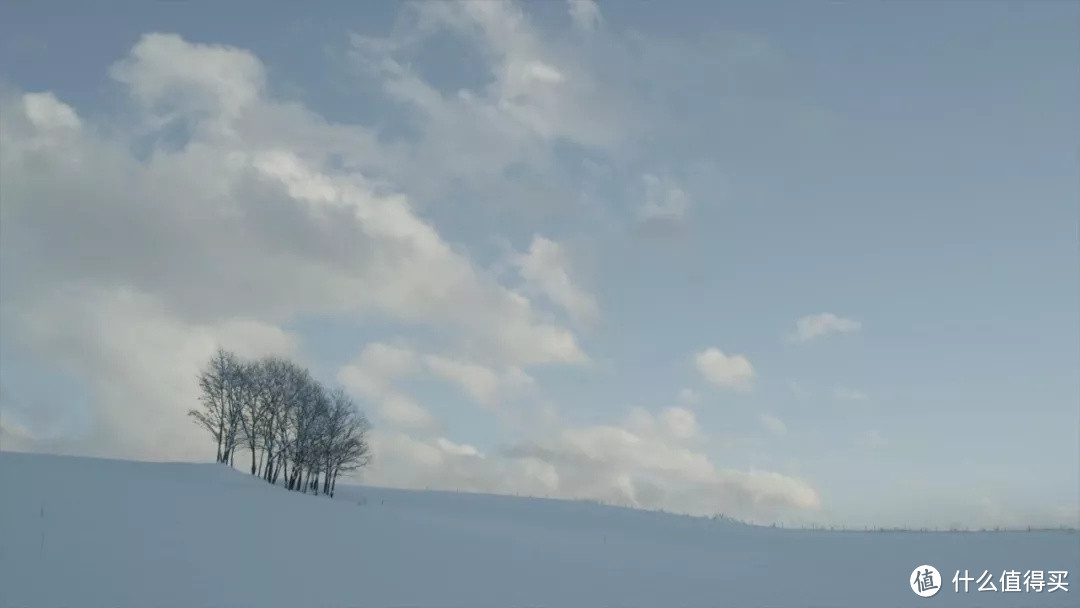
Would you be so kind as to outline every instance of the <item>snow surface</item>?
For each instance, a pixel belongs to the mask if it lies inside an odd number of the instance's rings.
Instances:
[[[134,462],[0,452],[0,606],[97,608],[210,607],[283,608],[365,606],[461,607],[744,606],[1080,606],[1080,535],[1074,532],[954,533],[868,533],[783,530],[567,501],[356,487],[343,489],[334,500],[291,493],[220,465]],[[999,574],[1005,569],[1069,570],[1070,593],[954,593],[950,581],[956,569]],[[910,572],[923,563],[936,566],[946,579],[945,588],[932,598],[918,598],[907,585]]]

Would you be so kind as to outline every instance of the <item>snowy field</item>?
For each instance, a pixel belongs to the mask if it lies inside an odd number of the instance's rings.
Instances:
[[[1080,534],[1064,532],[1000,533],[867,533],[782,530],[564,501],[355,487],[342,490],[334,500],[286,492],[219,465],[142,463],[0,452],[0,604],[4,607],[140,608],[163,607],[520,607],[837,606],[884,608],[890,606],[1080,606]],[[951,579],[956,569],[998,574],[1007,569],[1069,570],[1070,592],[1032,593],[954,592]],[[947,580],[937,596],[921,599],[910,590],[907,579],[914,566],[934,564]]]

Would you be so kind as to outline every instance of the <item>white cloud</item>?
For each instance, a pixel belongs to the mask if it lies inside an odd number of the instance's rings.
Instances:
[[[779,418],[770,414],[763,414],[761,417],[762,424],[772,433],[778,436],[783,436],[787,434],[787,428],[784,422]]]
[[[457,444],[445,438],[441,437],[436,440],[436,445],[446,453],[457,456],[472,456],[482,458],[483,456],[474,446],[463,444]]]
[[[453,327],[472,338],[481,337],[515,364],[585,362],[572,331],[540,322],[529,299],[493,281],[414,212],[406,197],[380,192],[361,173],[325,169],[325,160],[340,149],[367,145],[365,130],[346,126],[337,131],[298,106],[276,102],[265,94],[261,64],[245,50],[190,44],[175,36],[149,35],[113,71],[147,113],[166,112],[191,124],[192,136],[179,150],[160,150],[144,163],[129,155],[129,142],[87,134],[43,150],[44,134],[30,121],[20,122],[20,112],[5,113],[3,170],[20,178],[6,180],[4,217],[12,238],[5,238],[5,258],[32,259],[37,273],[20,272],[19,276],[37,281],[107,281],[163,297],[180,314],[211,316],[242,313],[264,318],[286,318],[299,314],[372,312],[406,322]],[[49,239],[68,242],[65,248],[40,248]],[[34,97],[29,107],[49,105]],[[136,131],[156,122],[135,124]]]
[[[429,371],[442,379],[457,385],[474,400],[482,405],[490,407],[498,405],[501,399],[517,396],[524,389],[533,385],[535,380],[519,367],[513,366],[500,373],[489,367],[474,362],[464,361],[436,355],[426,355],[424,360]]]
[[[112,67],[110,73],[113,79],[127,86],[130,96],[141,104],[142,109],[161,121],[200,113],[210,118],[201,125],[230,132],[232,124],[240,115],[263,101],[266,82],[265,70],[261,62],[250,52],[233,47],[201,44],[193,45],[176,35],[153,33],[145,35],[126,57]]]
[[[483,453],[476,446],[459,444],[446,437],[422,440],[400,432],[375,430],[375,466],[364,478],[369,482],[384,485],[520,494],[601,501],[605,503],[702,515],[722,513],[759,522],[773,521],[781,516],[818,510],[822,502],[817,492],[806,481],[779,473],[754,469],[740,471],[717,466],[702,448],[709,444],[692,411],[679,407],[668,407],[654,414],[643,408],[632,408],[622,423],[610,425],[574,426],[558,420],[555,425],[533,430],[526,439],[514,442],[508,449]]]
[[[194,324],[177,319],[155,298],[130,290],[107,290],[81,286],[64,288],[36,301],[34,308],[18,311],[19,326],[5,322],[5,342],[10,345],[29,345],[35,353],[86,383],[95,406],[87,427],[62,437],[44,436],[32,429],[23,429],[22,448],[113,457],[194,460],[206,460],[214,447],[185,414],[199,403],[195,375],[219,345],[243,356],[292,355],[296,348],[295,337],[272,325],[241,318]]]
[[[660,416],[660,421],[666,433],[676,439],[688,439],[696,436],[700,433],[695,414],[691,411],[685,408],[677,407],[663,409]]]
[[[516,2],[429,2],[410,5],[396,30],[387,37],[352,36],[351,57],[367,76],[372,77],[385,95],[408,111],[418,131],[416,144],[398,150],[405,156],[397,163],[401,181],[422,181],[434,191],[463,179],[489,186],[501,179],[506,168],[521,164],[543,164],[548,158],[551,144],[559,140],[592,149],[616,149],[631,130],[623,98],[609,93],[582,63],[583,55],[541,34]],[[442,91],[410,67],[410,53],[435,34],[448,32],[481,53],[487,62],[489,80],[485,86]],[[411,169],[418,165],[427,169],[421,176]],[[395,166],[384,164],[392,172]]]
[[[593,31],[600,23],[602,18],[598,4],[593,0],[568,0],[569,11],[572,21],[576,27],[586,31]]]
[[[683,443],[692,436],[681,422],[671,427],[670,422],[677,420],[684,422],[690,419],[686,412],[668,412],[666,422],[648,424],[649,418],[638,412],[632,413],[625,426],[566,427],[553,435],[521,444],[508,452],[512,456],[528,456],[550,463],[559,472],[559,495],[574,498],[588,498],[616,504],[647,508],[663,508],[685,513],[704,515],[723,513],[756,521],[767,521],[781,513],[817,509],[820,505],[820,498],[815,490],[803,481],[774,472],[728,470],[718,467],[705,454]]]
[[[410,473],[440,466],[447,455],[438,445],[418,440],[399,432],[391,432],[381,429],[374,429],[371,434],[371,442],[374,455],[372,471],[375,475],[374,483],[378,484],[381,470],[392,469],[396,464],[407,463]],[[401,484],[400,476],[397,481]]]
[[[643,178],[645,189],[645,202],[639,210],[639,220],[643,222],[661,222],[678,223],[684,220],[690,207],[690,201],[685,191],[670,180],[651,174],[645,174]]]
[[[412,429],[431,429],[437,426],[437,422],[429,410],[414,401],[411,397],[396,391],[392,391],[382,395],[378,404],[380,414],[382,421],[393,427],[398,427]]]
[[[357,359],[338,370],[337,379],[349,391],[373,401],[377,405],[379,414],[383,420],[397,427],[430,430],[439,425],[428,410],[404,393],[397,385],[401,381],[428,373],[460,387],[464,393],[480,404],[489,407],[497,406],[501,399],[515,397],[534,383],[534,379],[519,367],[511,366],[501,373],[481,364],[440,355],[422,354],[408,347],[378,342],[366,344]]]
[[[0,171],[5,197],[0,210],[0,274],[5,282],[0,310],[5,340],[83,378],[92,386],[94,430],[66,444],[86,453],[132,457],[207,459],[206,440],[184,415],[195,401],[193,374],[219,343],[248,356],[294,353],[293,337],[280,328],[296,318],[329,317],[421,327],[439,335],[446,351],[469,354],[432,356],[393,344],[371,344],[339,372],[339,381],[376,404],[374,481],[407,485],[608,499],[690,512],[764,513],[774,508],[816,508],[819,498],[806,482],[771,473],[724,470],[693,446],[706,441],[693,413],[677,406],[650,417],[649,430],[631,431],[623,425],[529,429],[536,435],[507,454],[447,439],[434,416],[399,388],[399,382],[419,372],[441,375],[481,401],[531,382],[526,365],[588,362],[573,331],[547,320],[552,316],[529,297],[500,283],[426,219],[410,187],[499,183],[508,167],[545,167],[556,143],[617,153],[645,121],[627,121],[626,97],[580,63],[577,50],[541,37],[517,6],[503,3],[416,4],[417,21],[384,39],[354,38],[354,55],[416,131],[408,142],[385,143],[375,127],[331,123],[300,103],[276,99],[261,61],[247,50],[194,43],[164,33],[145,36],[110,72],[125,105],[106,128],[45,92],[0,99]],[[438,29],[473,39],[490,71],[487,85],[446,94],[411,70],[410,48]],[[597,316],[595,299],[573,282],[560,245],[534,240],[534,286],[578,320]],[[681,220],[690,205],[680,187],[662,180],[646,181],[648,216]],[[732,357],[736,370],[710,375],[736,387],[753,373],[743,357]],[[3,433],[36,442],[35,429],[5,417]]]
[[[533,239],[527,254],[518,256],[515,260],[521,275],[530,290],[543,295],[566,311],[576,322],[585,323],[595,321],[599,314],[595,298],[575,284],[570,275],[570,262],[565,250],[560,244],[537,235]]]
[[[336,379],[349,391],[375,403],[381,421],[396,427],[430,430],[437,424],[429,411],[395,387],[395,382],[417,372],[420,368],[420,357],[411,349],[383,343],[372,343],[366,345],[356,360],[340,369]]]
[[[481,278],[468,260],[452,250],[431,226],[423,222],[412,213],[402,196],[374,199],[356,179],[342,179],[338,185],[329,176],[308,170],[294,155],[272,152],[257,156],[253,166],[265,175],[280,181],[292,198],[316,206],[327,205],[351,208],[367,237],[385,242],[387,252],[401,257],[386,255],[374,263],[372,287],[381,309],[407,319],[457,322],[476,333],[488,333],[490,338],[508,356],[521,363],[578,363],[587,360],[571,331],[535,322],[530,301],[523,296]]]
[[[413,374],[419,365],[418,357],[414,351],[406,347],[390,344],[377,342],[366,345],[359,358],[359,363],[366,371],[377,375],[377,381],[393,380]]]
[[[679,441],[695,438],[699,436],[700,432],[695,414],[691,410],[681,407],[670,407],[662,409],[659,415],[655,416],[645,409],[640,407],[632,409],[622,427],[641,435],[653,435]]]
[[[749,390],[754,376],[754,370],[747,358],[741,355],[727,355],[717,348],[710,347],[697,354],[695,358],[695,365],[700,374],[709,382],[720,387]]]
[[[152,399],[99,369],[126,361],[152,360],[159,345],[133,338],[120,350],[99,337],[107,323],[117,333],[148,327],[201,328],[192,335],[228,337],[229,332],[280,332],[280,325],[301,315],[360,315],[433,328],[515,368],[527,364],[586,362],[573,331],[539,320],[543,315],[527,297],[498,283],[414,211],[410,200],[353,169],[332,168],[330,157],[369,149],[376,139],[366,127],[330,124],[298,104],[279,102],[268,95],[263,65],[249,52],[229,47],[192,44],[174,35],[145,35],[111,73],[138,113],[119,114],[108,130],[96,128],[49,92],[5,97],[0,118],[0,170],[5,200],[0,209],[0,267],[4,297],[0,304],[5,340],[29,351],[49,351],[73,375],[114,379],[118,394],[94,395],[97,419],[118,421],[112,446],[130,440],[142,445],[143,431],[132,420],[156,430],[162,420],[180,415],[179,428],[195,427],[181,418],[192,403],[174,398]],[[188,386],[210,339],[205,337],[193,355],[145,371],[147,386],[179,374]],[[34,327],[68,327],[75,316],[82,320],[65,340],[86,349],[77,355],[44,343],[50,334],[30,330]],[[399,422],[424,423],[421,407],[398,397],[386,412]],[[166,459],[190,454],[183,441],[161,440],[155,456]],[[169,415],[141,416],[150,401],[168,409]],[[177,120],[185,125],[183,138],[166,133]],[[145,157],[132,155],[135,143],[152,145]],[[61,303],[56,293],[79,294]],[[117,318],[115,308],[124,306],[129,313]]]
[[[511,458],[486,456],[473,446],[454,442],[444,437],[429,441],[416,439],[406,434],[375,429],[372,435],[373,463],[363,478],[369,483],[390,487],[419,488],[544,496],[554,496],[558,493],[560,478],[554,466],[534,458]]]
[[[800,318],[796,323],[796,331],[792,338],[798,341],[805,342],[834,333],[845,334],[860,331],[863,323],[855,320],[840,317],[832,313],[821,313]]]
[[[81,125],[81,121],[71,107],[61,102],[51,93],[35,93],[23,95],[23,102],[25,115],[35,127],[43,131],[49,131],[55,129],[78,129]]]
[[[490,406],[495,401],[500,379],[497,373],[485,366],[453,360],[443,357],[431,355],[425,358],[427,365],[433,373],[448,381],[458,384],[464,391],[477,401]]]

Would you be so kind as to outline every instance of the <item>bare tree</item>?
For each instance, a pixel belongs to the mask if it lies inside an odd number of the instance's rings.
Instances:
[[[188,414],[202,427],[210,433],[216,444],[216,462],[227,462],[229,453],[228,438],[231,416],[229,398],[229,379],[236,362],[235,355],[219,347],[211,358],[206,367],[198,374],[201,408],[189,410]]]
[[[263,410],[262,385],[264,381],[259,364],[243,363],[234,370],[232,386],[233,405],[236,412],[244,445],[250,453],[251,461],[250,474],[257,475],[257,465],[256,460],[261,441],[260,432],[262,425]]]
[[[227,383],[228,409],[228,417],[226,441],[228,448],[228,463],[233,466],[236,449],[241,446],[243,440],[248,439],[245,424],[245,409],[248,405],[255,388],[249,373],[249,363],[236,359],[230,370]]]
[[[219,349],[199,376],[202,407],[188,412],[198,424],[210,433],[216,444],[216,457],[219,462],[232,463],[237,446],[246,448],[251,454],[251,474],[260,476],[274,485],[280,478],[288,489],[308,493],[333,495],[339,475],[367,465],[371,459],[367,435],[370,425],[353,400],[341,389],[328,391],[312,377],[308,370],[280,357],[268,357],[255,362],[242,362],[230,352]]]
[[[334,412],[332,418],[339,421],[333,440],[330,444],[328,474],[328,493],[333,496],[338,475],[343,472],[351,472],[368,465],[371,460],[370,447],[367,435],[370,429],[370,423],[352,400],[340,389],[334,392],[335,397]]]
[[[274,482],[274,475],[277,454],[275,447],[278,434],[276,428],[281,415],[280,409],[281,392],[278,388],[278,370],[283,364],[282,360],[275,358],[267,358],[252,364],[250,372],[254,381],[255,392],[254,397],[258,402],[257,406],[259,423],[256,432],[260,440],[261,458],[266,461],[259,464],[259,473],[267,482]]]

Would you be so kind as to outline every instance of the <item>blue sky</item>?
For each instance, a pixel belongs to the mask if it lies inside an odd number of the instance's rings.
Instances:
[[[676,4],[327,3],[302,8],[234,3],[213,11],[186,3],[154,3],[111,16],[76,4],[61,17],[32,3],[8,4],[0,30],[3,113],[2,391],[4,447],[156,459],[203,459],[208,446],[183,416],[194,396],[192,376],[218,342],[249,356],[283,351],[355,394],[376,422],[374,483],[585,498],[696,513],[728,512],[747,519],[848,525],[977,526],[1078,523],[1080,508],[1080,298],[1077,247],[1080,7],[1062,2]]]

